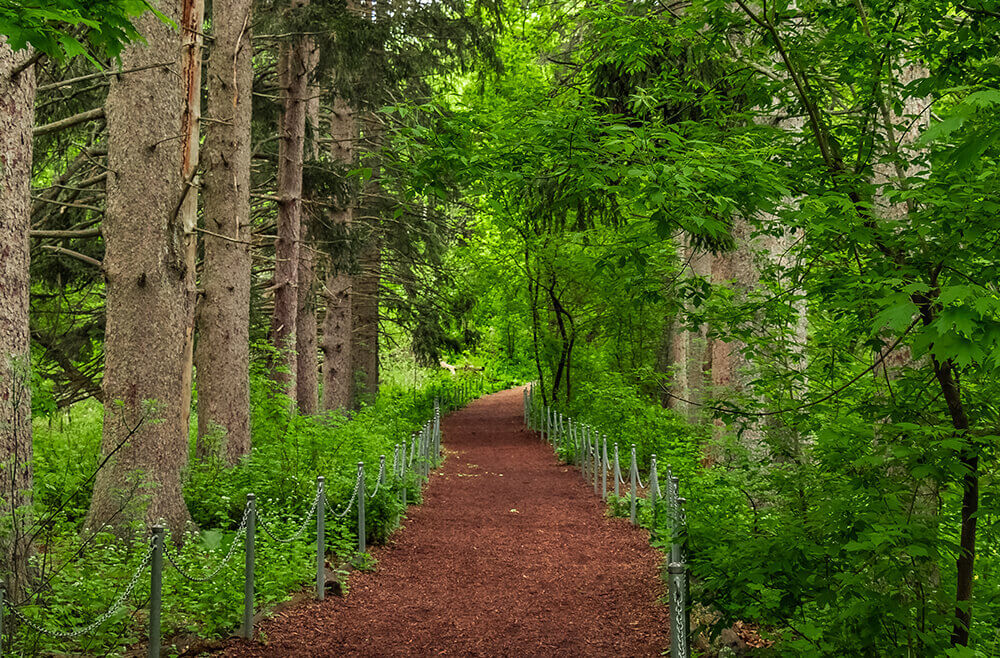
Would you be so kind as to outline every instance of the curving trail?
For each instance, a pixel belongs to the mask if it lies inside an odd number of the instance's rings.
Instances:
[[[409,518],[387,546],[373,549],[379,565],[375,572],[351,574],[349,596],[307,603],[283,611],[260,626],[267,643],[232,640],[219,656],[551,656],[657,656],[669,645],[667,608],[658,601],[666,592],[658,573],[663,559],[648,543],[646,531],[631,527],[627,520],[606,518],[602,502],[573,469],[559,463],[548,446],[523,427],[520,388],[488,396],[442,419],[443,443],[447,457],[442,469],[433,474],[422,506],[409,508]]]

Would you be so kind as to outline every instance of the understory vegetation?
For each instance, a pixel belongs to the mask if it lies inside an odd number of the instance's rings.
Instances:
[[[255,600],[257,609],[266,612],[316,579],[315,517],[309,513],[316,496],[317,476],[324,475],[327,498],[326,535],[328,559],[343,594],[349,590],[349,571],[375,567],[367,555],[357,555],[357,507],[346,508],[356,482],[357,462],[365,462],[367,492],[375,495],[366,505],[366,537],[368,546],[384,544],[405,514],[400,487],[405,487],[407,504],[421,503],[421,484],[411,476],[399,483],[389,475],[389,486],[376,489],[380,456],[385,455],[390,472],[396,444],[407,441],[433,415],[435,398],[445,412],[461,385],[475,391],[507,387],[513,380],[497,372],[474,373],[456,378],[400,361],[387,370],[379,395],[372,404],[349,414],[334,412],[314,416],[290,415],[290,405],[263,372],[253,376],[253,452],[233,468],[215,456],[190,462],[184,478],[184,495],[193,523],[185,532],[167,537],[167,549],[181,569],[196,579],[211,577],[208,583],[192,582],[168,564],[163,571],[163,636],[179,648],[208,639],[229,637],[237,628],[243,611],[243,540],[239,533],[248,493],[255,494],[258,517],[256,536]],[[102,412],[100,404],[83,401],[64,411],[35,418],[35,514],[38,551],[30,558],[37,585],[20,611],[51,631],[75,630],[100,617],[120,597],[146,556],[148,547],[142,523],[129,535],[91,531],[85,524],[94,474],[99,467]],[[146,640],[145,611],[149,601],[149,569],[144,570],[124,606],[103,625],[78,639],[62,640],[24,628],[4,649],[27,654],[69,652],[116,654]]]
[[[648,469],[652,455],[681,479],[698,651],[710,656],[728,650],[778,656],[1000,656],[1000,123],[1000,2],[995,0],[609,1],[460,0],[363,2],[251,0],[104,0],[0,1],[0,552],[8,605],[55,628],[86,623],[120,595],[144,557],[149,527],[162,522],[184,567],[202,574],[230,553],[249,493],[276,529],[294,535],[323,474],[331,501],[348,501],[358,460],[372,467],[431,416],[433,399],[462,382],[488,382],[487,390],[532,381],[543,403],[599,428]],[[197,587],[167,569],[165,634],[225,635],[236,625],[241,601],[238,557],[211,587]],[[77,642],[50,641],[19,625],[13,640],[22,653],[119,651],[142,641],[144,580],[112,622]],[[309,543],[277,544],[260,532],[258,603],[271,605],[312,578]],[[377,495],[366,535],[383,542],[402,514],[398,490]],[[333,566],[350,563],[356,530],[351,514],[327,526]],[[671,540],[669,524],[643,504],[640,516],[658,547]],[[753,627],[759,647],[720,647],[726,629]]]

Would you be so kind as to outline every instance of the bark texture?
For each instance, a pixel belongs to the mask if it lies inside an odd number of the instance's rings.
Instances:
[[[297,298],[296,365],[297,369],[296,384],[298,409],[300,413],[309,414],[316,413],[318,406],[318,333],[316,311],[316,263],[315,250],[309,243],[309,234],[310,222],[307,217],[302,226],[303,243],[300,249],[298,268],[299,288]]]
[[[351,352],[352,336],[352,277],[341,264],[347,258],[337,258],[331,267],[325,283],[324,296],[326,307],[323,330],[323,409],[344,409],[352,406],[353,377]],[[331,121],[331,160],[348,166],[353,163],[356,130],[353,112],[347,103],[339,99],[334,104]],[[349,203],[332,213],[331,221],[343,229],[340,233],[346,236],[352,222],[353,211]],[[348,242],[345,238],[342,245],[333,245],[333,249],[348,250]]]
[[[30,466],[32,455],[29,362],[29,260],[30,186],[35,87],[34,67],[29,67],[12,80],[10,73],[30,55],[24,52],[14,53],[0,36],[0,498],[3,502],[0,512],[4,517],[15,513],[12,527],[4,527],[0,540],[0,570],[5,573],[8,592],[16,594],[26,584],[28,543],[25,537],[25,521],[23,506],[29,503],[32,474]]]
[[[188,267],[185,228],[180,209],[188,190],[183,173],[183,125],[187,94],[184,77],[178,76],[182,53],[182,35],[147,12],[136,24],[148,43],[129,46],[123,53],[123,68],[140,69],[163,61],[164,53],[174,53],[176,65],[142,69],[112,81],[107,102],[109,175],[107,186],[107,210],[103,228],[106,250],[106,315],[104,397],[106,403],[102,454],[111,458],[97,475],[88,522],[93,531],[107,523],[123,532],[134,522],[164,520],[174,530],[182,528],[189,518],[181,493],[181,471],[188,457],[188,410],[182,407],[190,394],[185,389],[185,336],[192,310],[193,271]],[[186,0],[176,0],[159,4],[160,10],[180,26]]]
[[[381,281],[381,240],[379,216],[381,205],[380,167],[377,154],[382,142],[379,125],[369,117],[364,123],[365,137],[372,159],[373,174],[364,192],[363,215],[360,222],[366,230],[364,247],[360,256],[360,271],[354,280],[351,300],[353,324],[351,354],[352,369],[354,380],[354,402],[372,401],[379,391],[379,292]]]
[[[352,369],[355,382],[355,401],[372,401],[379,391],[379,329],[378,325],[379,313],[379,288],[381,280],[381,243],[376,221],[367,219],[371,224],[371,233],[360,258],[360,273],[354,280],[351,301],[353,325],[351,353]]]
[[[192,275],[186,277],[187,295],[194,301],[190,306],[184,334],[184,365],[182,385],[185,397],[181,405],[184,414],[183,425],[189,427],[193,384],[194,347],[197,295],[196,283],[198,198],[196,178],[199,164],[202,64],[201,50],[203,41],[202,34],[204,27],[204,0],[186,0],[183,4],[180,28],[182,40],[181,61],[180,69],[184,88],[184,107],[181,125],[181,174],[184,187],[178,213],[183,226],[185,249],[185,268]]]
[[[299,283],[296,306],[296,385],[298,410],[302,413],[313,414],[318,410],[318,367],[318,330],[316,302],[317,289],[316,268],[316,250],[314,244],[313,218],[310,210],[304,207],[301,219],[301,241],[298,265],[298,275]],[[306,122],[308,131],[305,149],[310,161],[319,160],[320,90],[314,79],[309,86],[308,101],[306,105]],[[307,64],[311,80],[319,61],[319,48],[311,41],[306,44]],[[303,197],[311,200],[313,193],[304,182]]]
[[[282,46],[278,63],[279,81],[282,97],[282,110],[279,120],[279,154],[277,180],[278,207],[275,273],[275,300],[271,331],[273,345],[278,353],[272,375],[292,401],[297,399],[296,383],[297,361],[295,356],[299,257],[301,231],[304,140],[309,86],[309,48],[305,36]],[[306,3],[292,0],[293,10]]]
[[[198,384],[198,456],[204,458],[216,450],[232,464],[250,452],[251,444],[249,414],[249,328],[251,272],[249,199],[251,150],[251,120],[252,54],[250,24],[251,0],[214,0],[212,49],[207,68],[207,115],[216,120],[206,124],[206,138],[203,151],[204,173],[203,201],[205,226],[202,283],[203,293],[198,312],[198,344],[196,357]]]

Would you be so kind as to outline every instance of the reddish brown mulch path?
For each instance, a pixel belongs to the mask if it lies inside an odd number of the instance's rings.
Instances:
[[[657,600],[666,593],[658,573],[662,557],[649,546],[647,533],[624,520],[605,517],[603,504],[574,469],[558,463],[550,448],[522,426],[521,388],[491,395],[442,420],[443,442],[448,454],[443,468],[432,476],[422,506],[409,508],[409,518],[387,546],[372,551],[378,562],[377,571],[351,575],[349,596],[291,607],[260,626],[266,643],[232,640],[220,656],[420,656],[443,655],[482,656],[655,656],[668,647],[668,609]]]

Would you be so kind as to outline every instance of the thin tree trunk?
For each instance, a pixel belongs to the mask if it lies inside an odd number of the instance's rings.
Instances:
[[[208,115],[215,120],[207,124],[204,152],[204,223],[209,232],[204,235],[203,293],[198,312],[198,345],[196,357],[198,382],[198,456],[203,458],[216,449],[232,464],[250,452],[251,444],[249,410],[249,329],[251,272],[249,191],[250,187],[252,54],[250,24],[252,0],[213,0],[213,47],[208,64]],[[221,444],[207,439],[221,433]]]
[[[702,408],[705,398],[705,388],[711,372],[711,354],[707,333],[707,326],[702,324],[696,330],[687,334],[687,372],[686,376],[687,398],[692,403],[685,406],[689,421],[696,422],[704,416]],[[712,271],[712,254],[696,249],[688,237],[685,249],[685,259],[693,277],[710,280]]]
[[[190,276],[186,277],[187,294],[191,299],[184,337],[184,367],[182,377],[182,385],[185,396],[182,405],[184,426],[189,428],[193,385],[195,317],[197,301],[196,276],[198,199],[196,177],[199,161],[200,122],[201,117],[202,33],[204,26],[204,0],[188,0],[183,3],[180,28],[182,38],[181,71],[184,88],[184,108],[181,127],[181,174],[184,186],[179,211],[179,217],[183,225],[185,248],[185,267]]]
[[[14,53],[0,36],[0,493],[3,503],[0,514],[13,517],[13,524],[0,534],[0,570],[6,574],[5,582],[9,595],[17,596],[26,583],[29,545],[26,536],[24,511],[30,502],[32,445],[29,362],[29,260],[30,188],[35,87],[34,66],[28,67],[12,79],[10,73],[30,56],[29,52]]]
[[[297,360],[295,355],[299,256],[301,232],[303,161],[306,113],[309,87],[309,50],[304,36],[291,43],[282,45],[279,61],[279,80],[282,96],[283,107],[279,122],[279,152],[277,182],[278,207],[275,274],[275,299],[271,330],[272,340],[277,355],[272,374],[290,400],[297,400],[296,380]],[[302,6],[297,0],[293,0],[293,8]]]
[[[365,121],[366,134],[365,139],[371,152],[373,174],[367,186],[365,209],[363,222],[368,230],[364,248],[360,256],[360,272],[354,279],[351,301],[353,323],[351,356],[356,388],[354,395],[355,402],[362,400],[370,401],[378,394],[379,382],[379,291],[381,280],[381,239],[379,223],[380,171],[377,152],[381,145],[381,138],[375,121]]]
[[[345,237],[343,244],[334,246],[335,253],[325,285],[324,295],[326,306],[323,333],[323,409],[346,409],[352,405],[353,378],[351,352],[352,334],[351,277],[346,270],[349,257],[347,235],[352,222],[353,211],[349,202],[344,207],[333,212],[331,219]],[[356,138],[356,126],[352,110],[345,101],[338,99],[333,106],[331,124],[331,160],[349,166],[354,161],[354,146]]]
[[[148,12],[136,23],[148,44],[128,46],[122,56],[124,68],[137,68],[163,61],[164,53],[175,53],[177,66],[149,68],[112,80],[107,105],[109,134],[108,153],[107,213],[103,226],[106,249],[106,317],[104,395],[106,406],[101,454],[115,456],[97,475],[88,522],[93,531],[108,523],[126,533],[135,520],[164,521],[177,531],[190,519],[181,492],[181,472],[187,462],[188,446],[184,347],[191,314],[194,272],[187,265],[185,225],[180,209],[190,191],[184,177],[182,133],[187,94],[183,78],[178,75],[182,51],[182,35]],[[159,10],[180,25],[187,0],[175,0],[159,4]]]
[[[305,414],[314,414],[318,407],[318,331],[316,313],[316,251],[312,244],[315,218],[311,217],[309,211],[303,208],[301,222],[302,239],[299,252],[298,271],[299,284],[296,307],[296,389],[298,411]],[[316,68],[319,62],[319,48],[310,40],[306,45],[307,64],[310,78],[308,98],[306,105],[307,144],[305,149],[311,161],[318,161],[320,153],[320,90],[314,80]],[[312,197],[312,190],[306,189],[304,182],[303,196],[308,199]]]
[[[297,298],[296,365],[297,369],[296,384],[298,409],[301,414],[316,414],[318,403],[318,338],[317,334],[315,252],[309,244],[309,233],[311,221],[307,217],[303,224],[303,244],[300,249],[298,269],[299,287]]]

